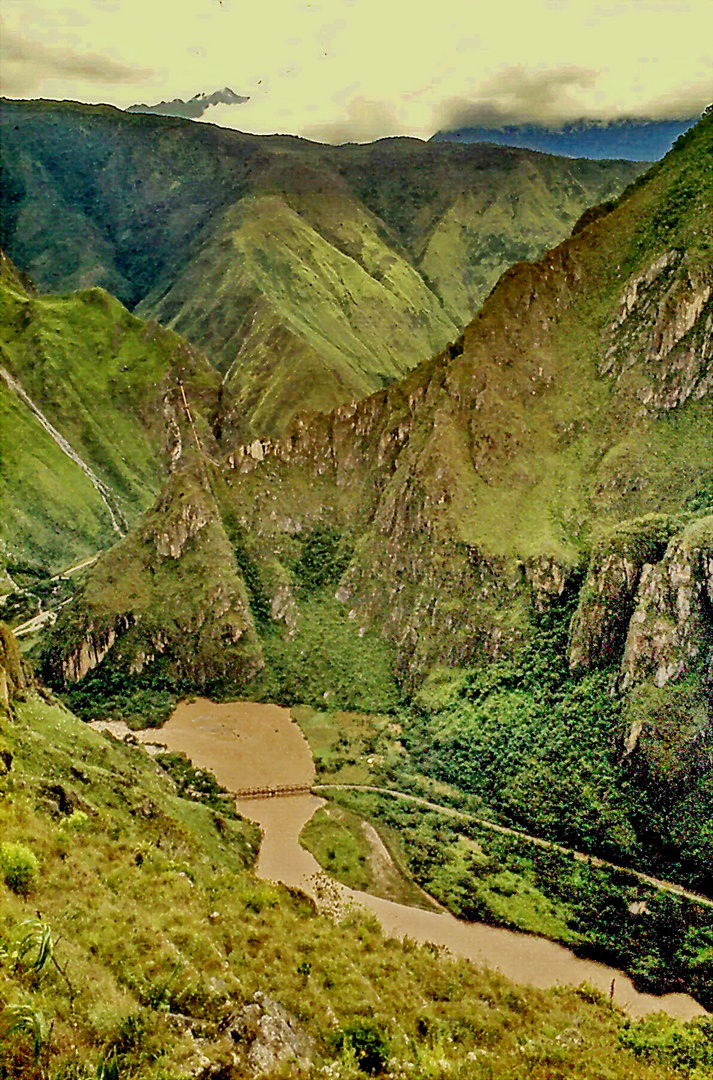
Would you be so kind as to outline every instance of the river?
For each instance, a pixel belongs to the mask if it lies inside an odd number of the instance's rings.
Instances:
[[[263,836],[256,871],[261,878],[299,888],[314,898],[322,909],[337,915],[350,905],[358,904],[376,916],[386,935],[433,943],[484,966],[496,969],[511,980],[545,988],[561,984],[578,985],[585,981],[608,995],[614,982],[614,1001],[635,1018],[660,1010],[682,1020],[705,1014],[705,1010],[686,994],[670,994],[659,997],[638,992],[624,973],[593,961],[576,957],[570,950],[544,938],[457,919],[450,914],[406,906],[350,889],[326,875],[311,854],[301,847],[298,839],[304,826],[324,800],[311,794],[274,798],[236,800],[239,813],[261,825]],[[184,752],[197,767],[211,770],[220,784],[232,792],[248,788],[312,784],[315,774],[310,747],[287,709],[275,705],[235,702],[218,704],[202,699],[181,703],[161,731],[150,730],[136,734],[146,742],[160,741],[170,749]]]

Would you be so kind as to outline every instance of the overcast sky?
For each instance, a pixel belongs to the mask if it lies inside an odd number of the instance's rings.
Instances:
[[[209,109],[204,120],[257,133],[288,132],[326,141],[369,140],[387,135],[406,134],[426,138],[445,125],[624,116],[683,117],[698,114],[713,98],[713,0],[426,0],[324,0],[312,3],[271,0],[2,0],[3,24],[0,89],[6,96],[63,98],[128,106],[228,87],[252,98],[247,105]]]

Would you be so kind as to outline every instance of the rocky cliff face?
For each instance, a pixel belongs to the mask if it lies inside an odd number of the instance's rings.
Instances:
[[[201,464],[194,459],[173,476],[154,510],[146,516],[140,527],[101,557],[101,570],[92,579],[72,615],[61,615],[56,628],[63,647],[50,647],[45,658],[45,673],[57,685],[78,681],[109,657],[110,662],[136,673],[157,663],[168,678],[201,686],[217,680],[240,686],[261,668],[263,660],[245,586]]]
[[[594,550],[572,625],[569,656],[571,668],[587,669],[619,663],[621,685],[624,690],[646,680],[659,688],[709,664],[713,654],[713,518],[704,516],[684,526],[679,519],[654,515],[621,525]]]
[[[670,516],[652,514],[617,526],[596,545],[590,558],[587,574],[579,595],[579,604],[572,623],[569,652],[569,660],[571,668],[587,670],[620,661],[632,617],[637,604],[637,592],[643,572],[662,559],[671,536],[681,525],[680,520]]]
[[[642,404],[650,413],[673,408],[692,398],[703,398],[713,390],[713,271],[710,266],[689,265],[682,250],[673,249],[663,253],[630,279],[620,299],[618,310],[606,333],[608,344],[599,370],[611,375],[620,382],[629,381]]]
[[[622,685],[625,689],[646,679],[660,688],[703,665],[707,666],[713,658],[713,515],[695,521],[670,540],[663,558],[657,563],[648,563],[642,569],[626,639],[622,667]]]

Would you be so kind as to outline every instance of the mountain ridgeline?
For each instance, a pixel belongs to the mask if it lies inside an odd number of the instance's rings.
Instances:
[[[69,103],[3,101],[0,111],[2,130],[2,247],[43,293],[102,286],[143,318],[157,319],[199,348],[225,377],[223,427],[236,438],[273,437],[285,433],[294,414],[305,409],[323,411],[364,396],[399,378],[457,338],[503,271],[518,259],[533,259],[566,236],[586,208],[615,198],[643,167],[632,162],[572,161],[509,148],[428,144],[408,139],[388,139],[366,146],[331,147],[283,136],[260,137],[172,118]]]
[[[177,98],[162,101],[154,104],[138,103],[128,107],[127,112],[138,113],[151,113],[168,116],[175,116],[190,119],[197,119],[206,113],[213,105],[238,105],[246,103],[250,100],[248,96],[238,95],[228,86],[208,94],[202,91],[187,100]]]
[[[664,156],[677,138],[688,130],[696,121],[697,117],[693,116],[689,118],[669,119],[624,118],[607,121],[582,119],[551,126],[540,124],[513,124],[498,126],[470,126],[436,132],[431,141],[465,143],[484,142],[496,145],[516,146],[569,157],[584,157],[597,160],[616,159],[653,162]]]

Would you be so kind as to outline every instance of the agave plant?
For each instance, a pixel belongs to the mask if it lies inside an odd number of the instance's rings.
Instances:
[[[32,1042],[33,1054],[36,1062],[39,1060],[48,1037],[48,1026],[43,1014],[28,1003],[20,1003],[6,1006],[0,1014],[0,1030],[4,1037],[22,1033],[28,1035]]]
[[[51,961],[53,957],[53,944],[50,927],[39,919],[30,919],[19,924],[17,928],[16,942],[11,949],[9,954],[13,961],[15,969],[22,967],[37,972],[42,971]]]

